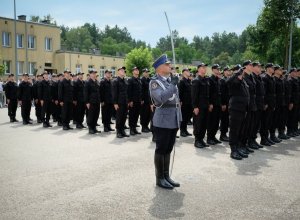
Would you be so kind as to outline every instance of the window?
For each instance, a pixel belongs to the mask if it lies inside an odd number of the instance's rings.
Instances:
[[[47,38],[46,36],[45,41],[45,50],[47,51],[51,51],[52,49],[52,38]]]
[[[5,74],[10,74],[11,72],[11,61],[4,60],[3,63],[5,70]]]
[[[23,35],[21,34],[17,34],[17,48],[23,48]]]
[[[94,65],[88,65],[88,72],[92,71],[93,69],[94,71]]]
[[[76,73],[80,73],[81,71],[81,66],[83,65],[79,64],[76,64]]]
[[[4,46],[8,46],[6,47],[10,46],[10,38],[11,34],[7,32],[2,32],[2,45]]]
[[[116,67],[112,67],[111,69],[112,73],[112,76],[115,76],[116,71]]]
[[[103,77],[105,72],[106,67],[104,66],[100,66],[100,71],[99,72],[101,77]]]
[[[35,62],[29,62],[28,65],[28,74],[33,75],[35,74],[36,68],[35,70],[36,64]]]
[[[36,45],[35,40],[36,40],[35,36],[31,35],[28,35],[28,49],[35,49],[35,43]]]
[[[17,71],[18,75],[22,75],[24,72],[23,73],[24,69],[24,62],[22,61],[18,61],[17,64]]]

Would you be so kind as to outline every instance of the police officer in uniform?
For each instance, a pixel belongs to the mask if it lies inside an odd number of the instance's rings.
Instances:
[[[297,70],[294,68],[293,68],[289,71],[290,73],[290,78],[291,96],[289,106],[289,112],[287,128],[287,135],[291,137],[295,137],[298,136],[298,116],[299,118],[298,111],[300,99],[300,89],[298,81]]]
[[[286,134],[286,129],[288,120],[289,108],[290,101],[291,95],[291,89],[289,75],[287,74],[287,70],[283,70],[283,76],[282,76],[284,84],[285,100],[284,104],[285,104],[284,108],[283,109],[283,123],[280,128],[279,133],[279,138],[284,140],[285,139],[290,139],[291,137]]]
[[[202,148],[210,146],[202,139],[204,139],[207,128],[207,118],[209,110],[209,109],[212,110],[212,104],[210,103],[209,94],[209,81],[207,77],[206,79],[206,72],[207,64],[203,63],[199,64],[197,68],[198,68],[197,76],[192,82],[192,87],[191,92],[193,111],[193,133],[195,137],[194,147],[198,148]]]
[[[217,144],[222,143],[222,142],[218,140],[215,136],[219,128],[220,117],[221,109],[221,101],[220,80],[220,68],[219,64],[215,64],[213,65],[212,66],[212,75],[209,77],[210,89],[209,93],[210,103],[212,105],[212,109],[209,109],[208,119],[207,136],[207,142],[209,145],[213,145]]]
[[[64,79],[59,83],[58,90],[58,100],[60,104],[61,108],[61,116],[62,118],[63,130],[68,130],[72,129],[69,124],[72,116],[73,106],[73,87],[71,83],[71,80],[70,71],[64,71]]]
[[[137,128],[137,123],[140,113],[142,98],[142,85],[141,81],[139,77],[139,69],[135,66],[132,70],[132,72],[133,76],[129,79],[128,80],[128,99],[129,115],[129,119],[130,135],[132,135],[141,134],[141,133],[137,131],[136,126]]]
[[[23,121],[23,125],[32,124],[30,121],[30,113],[33,96],[33,92],[31,83],[29,81],[29,75],[26,73],[24,73],[23,76],[23,81],[19,84],[18,97],[19,103],[21,106],[21,114]]]
[[[117,138],[129,137],[129,136],[125,131],[125,124],[127,115],[128,105],[127,86],[127,82],[125,79],[125,67],[122,67],[118,69],[118,76],[117,78],[113,80],[112,87],[112,91],[114,108],[116,111],[116,120]]]
[[[261,126],[262,114],[264,110],[264,99],[265,93],[264,84],[262,80],[261,74],[262,66],[263,65],[258,62],[253,62],[252,64],[252,68],[253,76],[255,81],[256,89],[256,102],[257,110],[255,113],[254,119],[252,123],[254,123],[254,130],[252,138],[253,144],[254,144],[259,148],[263,148],[263,146],[259,144],[258,143],[256,140],[258,132],[259,132]]]
[[[8,107],[8,115],[10,118],[10,122],[18,122],[18,120],[16,118],[16,114],[18,103],[17,97],[18,93],[18,86],[16,82],[14,80],[14,74],[9,74],[8,79],[8,81],[5,86],[5,93],[7,101]]]
[[[112,88],[112,71],[108,70],[105,70],[105,75],[103,79],[101,80],[100,85],[101,108],[102,112],[102,122],[104,126],[104,132],[107,132],[114,131],[114,129],[112,129],[110,124],[111,122],[113,107]]]
[[[74,121],[76,121],[76,128],[79,129],[85,128],[85,126],[83,124],[85,111],[84,94],[84,86],[85,82],[83,79],[83,77],[84,73],[81,73],[81,72],[77,74],[77,80],[73,82],[74,93],[73,91],[74,98],[73,98],[76,103],[74,117]]]
[[[58,118],[58,110],[59,106],[58,97],[58,78],[56,74],[52,74],[51,87],[51,96],[52,98],[51,109],[53,120],[53,122],[57,122]]]
[[[163,188],[172,189],[175,187],[179,187],[181,185],[171,179],[169,174],[170,156],[176,140],[176,135],[182,119],[177,86],[178,82],[178,77],[170,77],[171,67],[166,55],[163,55],[154,62],[153,66],[156,72],[156,76],[150,82],[150,95],[156,107],[153,119],[154,132],[156,133],[156,147],[154,159],[156,174],[156,185]]]
[[[241,129],[244,122],[248,107],[250,98],[248,86],[247,85],[243,78],[243,69],[240,64],[231,69],[233,70],[233,76],[228,79],[227,84],[228,82],[229,102],[229,143],[231,150],[230,158],[234,159],[239,160],[243,159],[243,157],[247,157],[247,153],[244,147],[246,146],[240,146],[241,138]]]
[[[39,82],[40,84],[43,79],[43,78],[41,74],[37,74],[36,78],[38,79],[34,82],[33,87],[33,95],[35,108],[35,112],[37,119],[37,123],[42,123],[41,114],[41,105],[38,95],[38,88]]]
[[[151,103],[149,91],[149,84],[150,82],[149,71],[146,67],[144,70],[143,68],[143,77],[141,78],[142,88],[142,101],[140,118],[140,122],[142,126],[142,132],[147,133],[151,132],[150,131],[149,126],[148,128],[151,118],[151,107],[150,105]]]
[[[264,145],[273,145],[276,143],[269,139],[269,132],[272,127],[272,125],[273,121],[272,121],[276,103],[275,88],[275,81],[273,77],[274,70],[274,66],[272,63],[268,63],[265,67],[266,69],[266,73],[263,79],[264,84],[265,88],[265,106],[262,118],[261,131],[261,144]]]
[[[192,84],[190,78],[189,80],[190,74],[190,73],[189,69],[185,68],[182,71],[182,78],[179,83],[179,94],[181,105],[182,117],[183,119],[181,123],[180,131],[180,135],[183,137],[191,136],[193,135],[189,133],[187,129],[187,125],[189,121],[192,116],[193,112],[192,100],[191,93]]]
[[[41,111],[41,119],[43,123],[43,127],[45,128],[52,127],[49,122],[51,113],[51,99],[52,101],[51,94],[51,89],[49,77],[47,70],[43,74],[43,79],[38,85],[38,97],[40,101],[42,110]]]
[[[101,103],[100,94],[100,86],[97,81],[96,76],[97,71],[91,69],[90,74],[90,79],[85,83],[84,88],[84,99],[86,104],[87,110],[88,108],[87,122],[89,130],[89,134],[92,134],[101,133],[101,131],[98,131],[96,128],[100,112],[100,101]]]
[[[223,76],[220,80],[221,100],[221,113],[220,120],[221,118],[220,129],[220,141],[228,142],[229,141],[229,137],[227,135],[229,124],[229,111],[228,113],[229,98],[227,82],[228,79],[231,75],[231,71],[229,67],[227,65],[223,70]]]

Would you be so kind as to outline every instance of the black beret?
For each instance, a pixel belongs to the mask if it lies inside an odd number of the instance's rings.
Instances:
[[[242,68],[244,68],[239,64],[238,64],[231,68],[232,71],[236,71]]]
[[[122,69],[125,70],[126,70],[126,67],[123,66],[123,67],[118,68],[118,71]]]
[[[90,70],[89,72],[90,74],[95,73],[97,73],[97,71],[95,70]]]
[[[212,69],[220,69],[220,65],[218,64],[213,64],[212,67]]]
[[[145,68],[141,71],[146,72],[151,72],[147,69],[149,68]]]
[[[290,73],[298,70],[295,68],[291,68],[289,72]]]
[[[245,61],[244,61],[242,66],[244,67],[253,63],[252,62],[251,60],[247,60]]]
[[[84,73],[83,72],[79,72],[79,73],[76,74],[78,75],[84,75]]]
[[[24,73],[21,75],[25,76],[29,76],[29,74],[28,73]]]
[[[186,71],[191,71],[187,68],[183,68],[185,69],[182,69],[182,73]]]
[[[108,73],[112,73],[112,71],[107,69],[105,70],[105,74]]]
[[[276,64],[275,66],[274,64],[274,70],[282,69],[282,67],[280,67],[280,66]]]
[[[267,63],[265,66],[265,68],[272,68],[274,66],[273,63]]]
[[[252,62],[252,64],[254,67],[257,66],[263,66],[263,64],[262,64],[258,61],[254,62]]]
[[[223,71],[229,71],[231,69],[227,66],[225,67],[224,67]]]
[[[138,70],[139,70],[138,67],[137,68],[136,66],[132,68],[132,71],[137,69]]]
[[[202,67],[206,66],[207,68],[208,64],[201,63],[197,66],[198,70],[201,66]]]

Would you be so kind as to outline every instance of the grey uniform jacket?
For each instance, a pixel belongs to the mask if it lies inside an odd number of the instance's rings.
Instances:
[[[155,104],[156,108],[153,118],[153,125],[156,127],[172,129],[179,128],[182,120],[182,116],[181,111],[178,90],[177,86],[173,85],[166,79],[162,77],[157,74],[156,76],[151,79],[149,88],[152,101]]]

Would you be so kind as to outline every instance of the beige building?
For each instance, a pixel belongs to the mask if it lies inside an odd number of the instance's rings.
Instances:
[[[20,75],[26,72],[32,75],[37,73],[41,73],[46,70],[52,73],[62,72],[67,69],[75,73],[80,72],[88,73],[89,69],[96,69],[102,75],[106,69],[112,69],[113,72],[119,67],[124,65],[124,57],[116,57],[91,54],[67,51],[61,51],[60,27],[49,24],[45,21],[44,23],[28,22],[25,16],[18,16],[18,19],[16,23],[16,35],[17,43],[15,40],[14,23],[14,19],[0,17],[0,30],[1,36],[0,59],[0,63],[3,63],[5,67],[5,74],[14,73]],[[17,65],[15,61],[15,47],[17,47]]]

